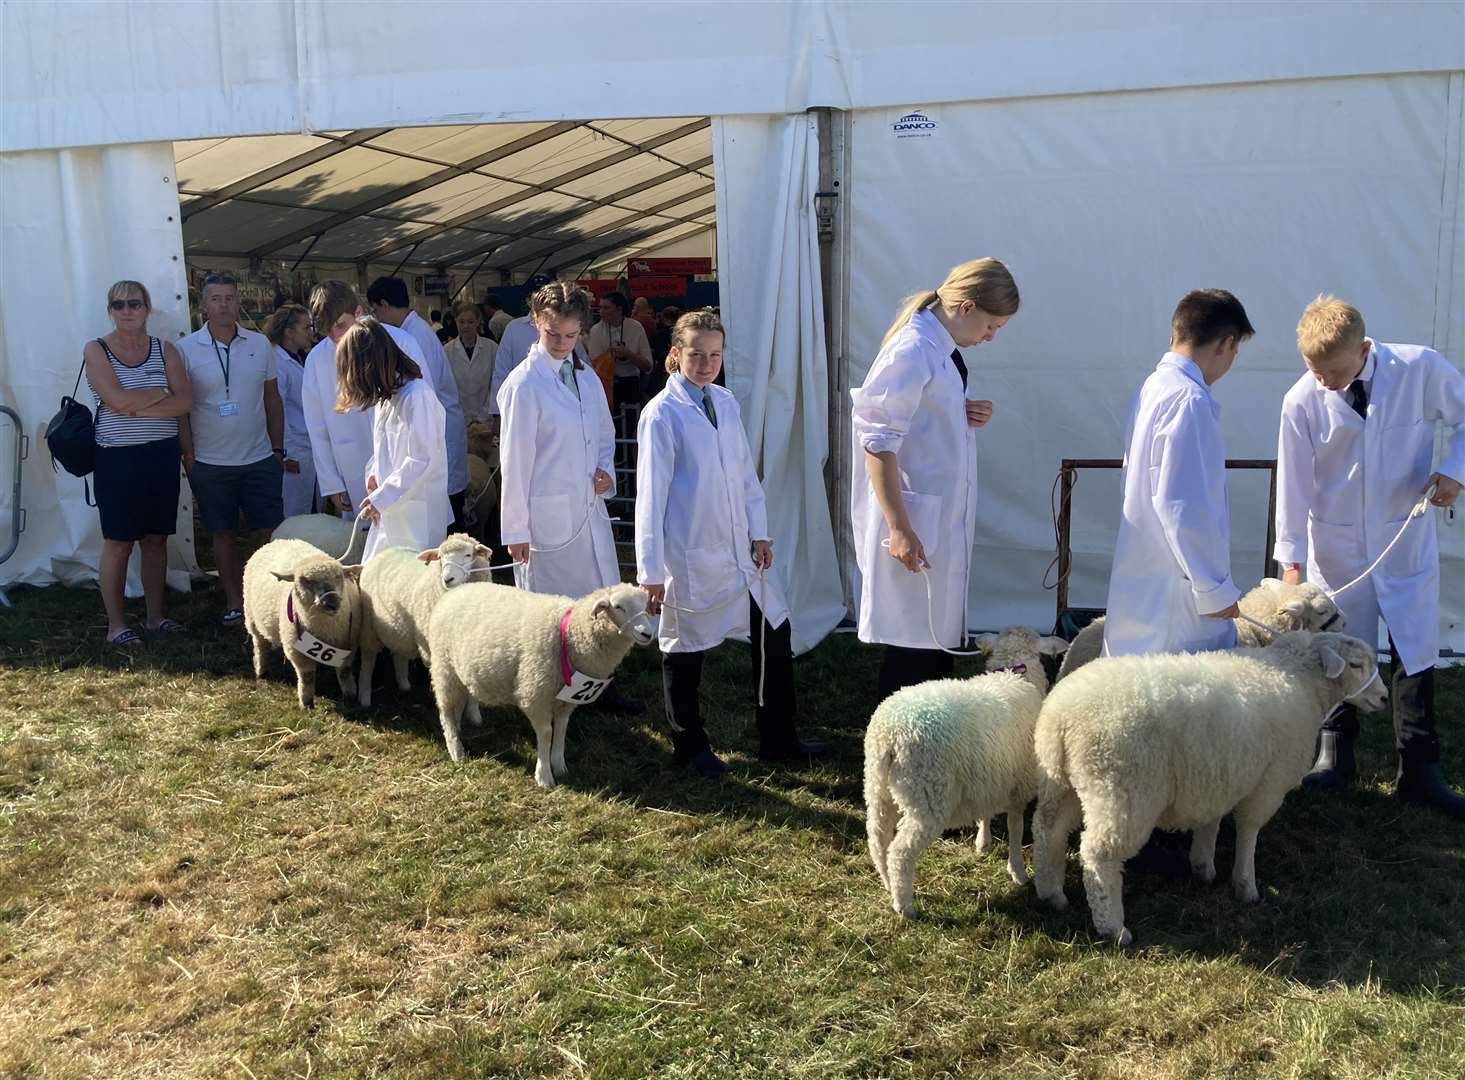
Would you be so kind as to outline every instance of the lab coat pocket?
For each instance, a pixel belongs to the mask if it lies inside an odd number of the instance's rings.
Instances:
[[[907,490],[903,490],[901,494],[912,526],[926,553],[929,560],[944,546],[941,527],[941,500],[939,496]]]
[[[571,540],[576,525],[570,496],[562,494],[531,496],[529,500],[530,518],[530,530],[536,547],[554,547],[566,544]]]
[[[729,549],[720,546],[689,549],[684,552],[687,573],[685,581],[685,606],[702,609],[724,599],[731,589],[743,581]]]
[[[1311,558],[1330,587],[1335,588],[1356,576],[1365,565],[1361,525],[1349,525],[1329,523],[1314,517],[1309,521],[1309,541]]]
[[[1380,577],[1401,579],[1432,570],[1438,563],[1437,539],[1429,517],[1431,512],[1427,511],[1417,520],[1407,516],[1386,522],[1381,532],[1382,542],[1386,545],[1403,529],[1403,534],[1380,564],[1377,572]]]

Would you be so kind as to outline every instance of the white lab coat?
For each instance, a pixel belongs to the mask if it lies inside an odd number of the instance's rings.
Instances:
[[[1209,618],[1206,613],[1228,609],[1241,596],[1231,577],[1229,515],[1225,477],[1225,448],[1219,426],[1219,409],[1196,363],[1179,353],[1167,352],[1141,388],[1130,413],[1122,475],[1122,512],[1108,594],[1104,644],[1105,655],[1192,652],[1229,648],[1236,644],[1235,624],[1229,619]]]
[[[963,382],[951,356],[957,345],[933,313],[921,310],[880,350],[861,387],[853,391],[853,446],[852,520],[860,582],[858,636],[862,641],[933,650],[932,625],[942,646],[959,649],[965,638],[967,597],[976,521],[977,483],[977,433],[966,421]],[[882,544],[890,535],[866,469],[865,452],[895,451],[900,470],[902,497],[912,525],[928,557],[932,599],[929,609],[925,580],[893,559]]]
[[[470,357],[460,338],[454,338],[443,347],[455,381],[465,424],[487,420],[496,413],[492,400],[494,369],[497,346],[488,336],[480,334],[476,340],[473,355]]]
[[[530,316],[525,315],[512,320],[507,324],[495,352],[490,407],[490,415],[499,415],[498,401],[501,389],[509,374],[519,366],[539,339],[539,331],[534,325]],[[588,367],[591,360],[582,338],[575,348],[575,356]]]
[[[416,341],[426,364],[424,375],[428,378],[445,413],[445,424],[447,479],[449,494],[456,494],[464,490],[468,481],[465,418],[460,402],[458,387],[442,344],[428,322],[414,311],[409,311],[400,329]]]
[[[276,346],[276,366],[278,386],[284,409],[284,428],[283,443],[286,459],[298,462],[299,473],[282,472],[282,497],[284,512],[287,517],[311,512],[314,500],[316,476],[308,431],[306,426],[302,403],[303,365],[281,347]]]
[[[691,615],[665,607],[660,620],[659,642],[662,652],[692,652],[710,649],[728,637],[749,638],[749,586],[771,628],[782,626],[790,614],[782,592],[767,573],[761,586],[750,552],[753,540],[769,540],[764,493],[755,470],[736,399],[729,390],[713,385],[706,388],[719,422],[714,429],[689,385],[675,374],[641,412],[637,436],[636,551],[638,582],[666,585],[666,603],[703,612]]]
[[[502,419],[500,446],[501,476],[501,537],[504,545],[527,542],[532,546],[528,562],[515,565],[516,584],[529,591],[579,597],[621,580],[605,499],[614,493],[614,429],[600,379],[587,365],[576,369],[579,398],[559,379],[559,363],[536,342],[524,363],[514,368],[500,390],[498,402]],[[597,467],[612,477],[612,489],[603,496],[595,496],[592,477]]]
[[[1279,437],[1275,559],[1282,563],[1307,562],[1307,579],[1331,591],[1360,575],[1393,539],[1422,494],[1432,471],[1465,483],[1465,376],[1436,351],[1417,345],[1373,343],[1363,376],[1372,372],[1366,423],[1352,408],[1347,393],[1327,390],[1306,372],[1284,396]],[[1413,675],[1436,664],[1438,656],[1439,554],[1434,513],[1412,523],[1377,571],[1336,599],[1346,619],[1346,631],[1374,644],[1381,612],[1407,672]],[[1454,427],[1438,467],[1431,469],[1436,424]]]
[[[353,409],[345,413],[336,413],[336,344],[327,336],[316,344],[307,357],[302,385],[302,409],[311,444],[319,489],[322,497],[345,492],[355,508],[365,496],[366,466],[372,452],[372,410]],[[382,324],[399,347],[419,365],[430,385],[429,371],[417,341],[399,328]]]
[[[368,476],[375,475],[379,484],[370,495],[373,506],[382,513],[379,521],[371,525],[363,556],[363,563],[388,547],[408,547],[416,552],[435,547],[445,538],[452,517],[447,488],[447,470],[444,452],[444,409],[424,379],[409,380],[391,399],[373,409],[373,454],[366,467]]]

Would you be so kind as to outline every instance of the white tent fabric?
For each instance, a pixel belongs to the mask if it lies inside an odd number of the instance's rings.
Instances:
[[[725,361],[728,386],[739,399],[752,450],[769,497],[768,513],[775,554],[773,573],[791,603],[795,651],[802,652],[816,644],[846,616],[822,470],[828,457],[828,362],[823,326],[818,241],[813,197],[818,181],[818,143],[815,120],[807,115],[717,118],[713,130],[717,175],[719,263],[723,282],[719,299],[727,337]]]
[[[44,440],[45,426],[77,378],[84,343],[111,330],[106,310],[106,290],[118,279],[136,279],[148,286],[154,305],[149,331],[165,340],[177,340],[189,327],[171,143],[0,155],[0,280],[0,400],[18,410],[30,442],[30,455],[23,468],[22,499],[28,514],[18,550],[0,569],[0,582],[17,583],[76,582],[95,579],[102,541],[97,510],[86,504],[83,480],[53,470]],[[183,483],[178,533],[170,544],[168,584],[184,590],[198,567],[194,557],[191,495]],[[0,505],[0,534],[8,537],[13,507]],[[128,592],[140,593],[134,553]],[[94,403],[83,378],[78,398],[90,407]]]
[[[901,108],[860,111],[853,119],[850,381],[860,383],[901,296],[938,285],[948,266],[990,254],[1011,266],[1023,295],[1022,309],[994,342],[969,352],[972,396],[995,400],[995,418],[980,436],[981,499],[970,607],[972,626],[1051,625],[1054,607],[1039,585],[1055,549],[1048,495],[1061,458],[1118,458],[1131,395],[1167,347],[1170,310],[1186,289],[1228,287],[1244,302],[1258,333],[1216,389],[1230,457],[1274,458],[1281,396],[1302,371],[1293,333],[1301,309],[1321,291],[1356,301],[1380,340],[1432,344],[1458,365],[1465,361],[1465,303],[1461,303],[1460,77],[1440,74],[1294,82],[931,107],[917,123]],[[1103,606],[1117,521],[1117,473],[1084,472],[1075,502],[1073,604]],[[1230,474],[1234,574],[1243,588],[1261,576],[1267,509],[1265,475]],[[1437,513],[1444,566],[1443,644],[1465,650],[1465,515]]]
[[[414,25],[415,10],[368,18],[352,0],[253,0],[249,3],[82,0],[10,0],[0,7],[0,29],[8,61],[0,71],[0,151],[363,128],[587,119],[797,113],[811,107],[860,108],[1382,73],[1455,70],[1465,66],[1465,6],[1428,0],[1341,4],[1327,0],[1161,4],[1137,0],[984,3],[938,0],[918,5],[841,0],[748,4],[682,0],[671,19],[664,5],[565,1],[552,9],[559,39],[547,44],[543,9],[537,5],[461,0],[441,10],[430,30]],[[440,48],[438,27],[465,38],[466,48]]]

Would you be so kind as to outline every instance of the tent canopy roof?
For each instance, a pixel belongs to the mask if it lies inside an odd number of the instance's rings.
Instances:
[[[193,140],[175,143],[186,252],[192,256],[399,262],[424,267],[478,266],[505,271],[584,270],[711,232],[715,225],[710,121],[706,117],[369,129],[312,134]]]

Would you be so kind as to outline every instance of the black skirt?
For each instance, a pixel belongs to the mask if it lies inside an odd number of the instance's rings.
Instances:
[[[175,436],[135,445],[97,448],[93,484],[103,538],[117,541],[137,541],[148,535],[172,535],[176,530],[180,489],[180,448]]]

